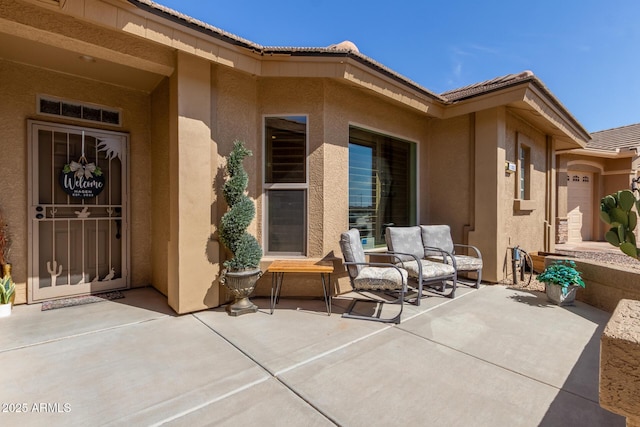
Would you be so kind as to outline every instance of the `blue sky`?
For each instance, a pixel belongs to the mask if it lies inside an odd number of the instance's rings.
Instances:
[[[362,53],[437,93],[504,75],[532,70],[589,132],[640,123],[640,2],[636,0],[541,0],[521,2],[490,0],[398,0],[394,2],[373,0],[316,0],[307,2],[280,0],[236,0],[231,2],[214,0],[158,0],[161,4],[259,44],[269,46],[323,47],[345,40],[353,41]]]

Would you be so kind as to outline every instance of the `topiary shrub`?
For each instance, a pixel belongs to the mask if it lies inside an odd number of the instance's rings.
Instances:
[[[223,187],[223,195],[230,209],[221,218],[219,234],[221,243],[229,249],[233,255],[231,259],[224,262],[224,266],[231,270],[244,270],[258,268],[262,254],[262,250],[256,238],[246,231],[255,216],[255,206],[253,202],[246,194],[248,183],[248,176],[243,166],[243,159],[253,153],[245,147],[243,142],[236,140],[233,148],[227,159],[226,169],[228,178]]]

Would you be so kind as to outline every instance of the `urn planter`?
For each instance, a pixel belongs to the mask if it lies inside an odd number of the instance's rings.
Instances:
[[[249,270],[235,271],[224,270],[221,276],[220,281],[231,293],[234,297],[234,302],[226,307],[228,314],[232,316],[237,316],[245,314],[257,312],[258,307],[250,301],[249,297],[255,288],[257,280],[261,277],[263,273],[260,269],[253,269]]]

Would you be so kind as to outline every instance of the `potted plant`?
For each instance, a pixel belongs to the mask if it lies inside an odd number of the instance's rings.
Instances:
[[[558,305],[571,305],[575,300],[576,290],[580,287],[584,288],[585,284],[579,272],[576,268],[575,262],[570,260],[558,260],[549,265],[545,269],[537,278],[538,281],[545,283],[547,297],[551,301]]]
[[[8,311],[10,315],[11,306],[14,302],[15,296],[15,287],[11,275],[11,269],[12,267],[9,261],[9,255],[11,247],[11,241],[8,229],[8,226],[1,211],[0,212],[0,270],[1,268],[0,276],[3,280],[2,285],[6,294],[11,287],[11,291],[8,296],[8,303],[10,303],[8,308],[3,309]],[[0,304],[6,304],[1,302],[0,302]]]
[[[12,304],[12,298],[15,292],[15,285],[12,280],[11,276],[5,276],[0,279],[0,317],[6,317],[11,314]]]
[[[227,159],[226,169],[228,174],[228,178],[223,187],[223,194],[228,206],[228,210],[221,218],[219,233],[219,237],[222,244],[227,247],[232,254],[232,258],[223,263],[226,268],[222,271],[220,281],[228,288],[235,298],[234,303],[227,306],[227,313],[236,316],[257,311],[258,307],[249,300],[249,295],[253,292],[256,283],[262,274],[259,265],[262,254],[262,250],[256,238],[246,231],[255,216],[255,204],[246,194],[248,183],[248,176],[243,167],[243,159],[247,156],[251,156],[252,152],[245,147],[243,142],[236,140],[232,150]]]

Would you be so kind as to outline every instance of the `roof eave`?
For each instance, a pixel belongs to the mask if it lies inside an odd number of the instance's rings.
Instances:
[[[591,139],[589,134],[558,100],[554,97],[538,79],[532,76],[522,79],[461,98],[454,101],[446,107],[444,117],[447,118],[501,106],[506,106],[525,119],[544,130],[551,135],[556,136],[560,148],[585,148],[587,142]]]
[[[161,5],[152,1],[144,0],[125,0],[136,7],[146,12],[188,28],[195,31],[230,44],[250,50],[259,53],[263,51],[263,46],[220,29]]]
[[[262,50],[262,55],[289,55],[292,57],[314,57],[337,58],[349,59],[361,64],[387,77],[396,82],[406,86],[414,91],[430,98],[443,104],[449,103],[446,99],[439,95],[429,90],[367,56],[350,50],[329,50],[322,48],[271,48],[267,47]]]
[[[626,158],[632,158],[638,155],[637,149],[621,150],[618,149],[614,150],[605,150],[589,148],[581,148],[579,149],[556,150],[556,153],[561,155],[568,154],[572,154],[592,157],[613,159]]]
[[[146,12],[190,29],[204,35],[247,50],[262,57],[274,55],[282,55],[292,57],[320,57],[352,60],[378,73],[422,97],[426,97],[441,104],[446,104],[447,100],[440,96],[363,54],[349,50],[336,50],[325,48],[302,48],[266,47],[242,38],[163,6],[149,0],[125,0],[133,5]]]

